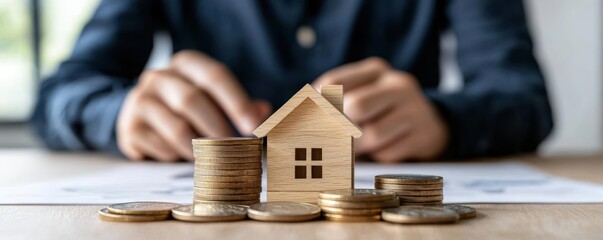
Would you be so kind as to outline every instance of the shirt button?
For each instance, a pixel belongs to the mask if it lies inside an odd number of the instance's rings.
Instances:
[[[311,48],[315,45],[316,41],[316,34],[314,29],[308,26],[300,26],[297,30],[296,37],[298,44],[302,47],[307,49]]]

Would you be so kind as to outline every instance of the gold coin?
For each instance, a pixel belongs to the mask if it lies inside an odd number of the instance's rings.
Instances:
[[[398,195],[397,198],[402,202],[408,203],[423,202],[430,202],[441,201],[443,200],[443,196],[442,195],[436,196],[402,196]]]
[[[371,215],[380,214],[383,209],[381,208],[376,208],[356,209],[349,209],[341,208],[327,207],[321,206],[322,211],[326,213],[340,214],[345,215]]]
[[[249,194],[229,195],[211,195],[199,194],[195,194],[194,197],[196,200],[217,201],[246,201],[255,200],[260,198],[260,194],[259,193],[255,193],[253,194]]]
[[[374,185],[376,189],[397,190],[413,191],[416,190],[442,190],[443,188],[443,183],[429,184],[389,184],[377,182],[376,181]]]
[[[180,206],[180,204],[165,202],[127,202],[125,203],[120,203],[111,205],[107,208],[110,213],[118,214],[137,215],[163,215],[170,214],[172,208]]]
[[[437,184],[443,182],[443,178],[440,176],[427,175],[405,174],[388,174],[384,175],[379,175],[375,176],[375,182],[381,183],[394,184]]]
[[[205,163],[201,163],[195,162],[194,166],[196,170],[201,169],[205,169],[210,170],[208,169],[217,170],[232,170],[253,169],[260,169],[263,167],[262,166],[261,162],[253,163],[246,163],[224,164],[217,164]]]
[[[200,169],[196,169],[195,172],[196,175],[205,176],[246,176],[261,175],[262,173],[262,169],[255,169],[233,170],[212,170]]]
[[[365,208],[379,208],[394,207],[399,206],[399,201],[397,200],[380,201],[380,202],[375,201],[373,202],[360,202],[340,201],[336,200],[318,199],[318,204],[322,207],[346,208],[354,209]]]
[[[324,216],[326,220],[334,221],[347,222],[364,222],[375,221],[379,221],[381,220],[381,216],[380,214],[368,215],[346,215],[329,213],[325,213]]]
[[[261,163],[262,158],[259,156],[255,156],[257,157],[195,157],[195,162],[198,163],[221,164],[228,164],[249,163]]]
[[[400,202],[400,206],[439,206],[443,205],[443,203],[442,201],[424,202],[403,202],[401,199]]]
[[[255,200],[245,201],[219,201],[203,200],[199,200],[193,199],[193,203],[196,204],[226,204],[243,205],[247,206],[259,203],[260,201],[259,199]]]
[[[194,177],[194,181],[211,182],[240,182],[255,181],[259,181],[263,180],[261,175],[249,176],[201,176],[195,175]]]
[[[261,187],[261,181],[236,182],[213,182],[195,181],[193,186],[197,188],[201,188],[228,189],[250,188],[258,187]]]
[[[395,190],[391,190],[392,192],[398,196],[408,196],[412,197],[417,196],[439,196],[443,195],[443,191],[441,190],[437,190],[417,191],[407,191]]]
[[[261,157],[262,155],[262,151],[254,151],[234,152],[220,152],[214,151],[216,152],[206,151],[194,150],[193,153],[194,157]]]
[[[209,222],[232,221],[242,220],[246,218],[247,212],[247,206],[228,204],[195,204],[193,205],[188,205],[182,206],[172,209],[172,216],[176,219],[183,221],[194,222]]]
[[[261,138],[245,137],[207,137],[203,138],[200,138],[192,139],[192,144],[195,145],[259,145],[263,144],[263,139]]]
[[[192,150],[199,151],[220,152],[235,152],[254,151],[262,151],[263,149],[263,145],[194,145]]]
[[[99,218],[104,221],[121,222],[141,222],[158,221],[165,220],[170,218],[170,214],[152,215],[129,215],[117,214],[109,212],[108,208],[104,208],[100,210],[99,211]]]
[[[242,194],[261,193],[263,188],[259,187],[255,187],[253,188],[228,188],[224,189],[220,188],[194,188],[194,192],[196,196],[198,194],[213,195],[226,195],[224,194],[233,195]]]
[[[477,215],[477,210],[474,208],[466,206],[454,204],[448,204],[441,206],[444,208],[452,210],[459,214],[460,218],[463,219],[475,218]]]
[[[266,203],[259,203],[250,206],[248,210],[248,216],[253,219],[261,221],[290,222],[296,222],[307,221],[319,217],[321,213],[321,209],[317,206],[309,203],[293,202],[270,202]]]
[[[390,191],[386,190],[364,189],[343,189],[339,190],[334,190],[324,191],[319,193],[319,197],[322,199],[334,200],[345,201],[360,201],[364,202],[371,201],[383,201],[390,200],[394,199],[394,194]]]
[[[435,207],[406,206],[400,206],[402,207],[386,209],[382,211],[382,219],[389,222],[410,224],[431,223],[448,223],[455,222],[459,220],[459,215],[453,210]]]

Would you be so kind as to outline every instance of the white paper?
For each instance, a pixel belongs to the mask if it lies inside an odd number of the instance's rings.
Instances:
[[[510,162],[472,163],[439,163],[384,165],[361,163],[356,165],[356,188],[373,188],[373,179],[375,175],[397,173],[432,174],[444,176],[444,202],[449,203],[603,203],[603,186],[551,176],[522,163]],[[132,163],[132,164],[88,174],[35,184],[21,185],[0,189],[0,204],[107,204],[132,201],[164,201],[182,203],[192,203],[192,178],[193,166],[189,164],[172,164]],[[264,172],[263,189],[266,190],[266,181]],[[265,191],[262,195],[262,200],[265,200]]]

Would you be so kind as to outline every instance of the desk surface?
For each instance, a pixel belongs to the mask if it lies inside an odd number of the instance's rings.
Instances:
[[[372,223],[341,223],[322,221],[289,224],[283,223],[266,223],[251,221],[224,223],[207,223],[199,224],[174,221],[143,223],[114,223],[100,221],[96,215],[101,206],[59,206],[37,205],[0,205],[0,238],[5,239],[182,239],[190,238],[201,239],[330,239],[417,239],[421,238],[456,239],[490,239],[494,238],[507,239],[600,239],[603,235],[603,204],[476,204],[471,205],[479,210],[478,218],[450,225],[399,225],[382,222]],[[0,150],[0,187],[21,183],[44,181],[61,176],[72,175],[128,163],[122,160],[95,154],[70,154],[52,153],[36,150]],[[547,157],[523,156],[518,158],[549,173],[570,178],[598,183],[603,183],[603,156],[577,157]],[[478,161],[491,161],[497,159],[487,159]]]

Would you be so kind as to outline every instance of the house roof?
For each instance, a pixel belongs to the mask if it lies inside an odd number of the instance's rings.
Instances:
[[[310,99],[337,122],[346,131],[354,138],[359,138],[362,134],[361,130],[344,114],[335,107],[311,86],[307,84],[300,90],[279,109],[258,127],[253,133],[256,137],[264,137],[294,110],[306,99]]]

